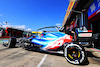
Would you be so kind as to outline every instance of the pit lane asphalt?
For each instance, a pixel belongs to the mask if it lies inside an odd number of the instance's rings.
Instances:
[[[4,46],[3,48],[2,43],[0,43],[0,67],[100,67],[100,58],[98,58],[94,57],[92,53],[87,50],[86,52],[87,54],[89,63],[87,63],[83,65],[75,65],[68,63],[64,57],[63,56],[63,55],[58,54],[44,53],[46,52],[31,51],[25,50],[21,48],[10,48],[12,49],[5,47]]]

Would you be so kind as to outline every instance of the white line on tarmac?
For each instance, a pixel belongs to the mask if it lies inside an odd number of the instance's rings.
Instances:
[[[40,62],[37,67],[41,67],[41,65],[42,65],[44,61],[47,56],[47,54],[45,54],[45,55]]]

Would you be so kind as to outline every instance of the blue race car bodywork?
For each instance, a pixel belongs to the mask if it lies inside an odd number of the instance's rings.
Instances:
[[[34,38],[32,38],[31,43],[38,45],[42,46],[41,47],[40,49],[45,50],[52,49],[56,50],[54,49],[57,49],[63,45],[64,43],[72,41],[72,37],[69,35],[65,34],[61,32],[47,32],[49,33],[45,33],[45,35],[37,36]]]
[[[71,35],[65,34],[61,32],[44,32],[44,33],[37,35],[32,35],[31,37],[27,38],[22,38],[18,40],[18,44],[19,42],[21,46],[22,47],[29,50],[33,49],[33,51],[35,47],[36,49],[34,50],[39,50],[39,51],[41,50],[42,51],[55,53],[59,53],[64,54],[66,60],[71,63],[74,64],[80,64],[85,62],[87,58],[85,54],[85,50],[84,49],[80,44],[74,43],[73,42],[73,37]],[[18,39],[14,38],[10,38],[8,44],[6,45],[8,48],[12,48],[15,47],[16,43],[16,40]],[[43,29],[45,28],[40,28]],[[62,52],[59,51],[61,50]]]

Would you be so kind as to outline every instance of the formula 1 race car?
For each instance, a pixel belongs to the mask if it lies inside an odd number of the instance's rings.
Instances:
[[[39,50],[52,53],[63,53],[65,58],[69,63],[76,64],[83,64],[87,59],[84,48],[79,44],[76,43],[71,35],[65,34],[61,32],[60,33],[58,29],[58,32],[55,32],[45,31],[41,34],[37,35],[34,35],[27,39],[26,40],[22,39],[20,40],[24,40],[23,41],[21,46],[26,49],[29,48],[27,49],[32,49],[37,48],[35,49]],[[16,41],[16,38],[12,38],[9,40],[9,44],[6,46],[11,47],[15,44]],[[55,26],[51,26],[57,29],[59,27]],[[49,28],[50,27],[45,27],[45,28]],[[40,28],[43,29],[44,29],[44,28]],[[38,30],[40,30],[39,28]]]

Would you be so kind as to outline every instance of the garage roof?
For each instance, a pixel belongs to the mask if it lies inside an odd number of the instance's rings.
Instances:
[[[62,27],[70,24],[74,17],[75,18],[76,16],[79,13],[73,12],[73,10],[82,12],[82,10],[86,9],[87,10],[89,7],[90,4],[95,0],[70,0],[68,8],[67,9],[65,16],[63,21]],[[71,8],[70,8],[71,7]],[[70,9],[69,8],[70,8]]]

